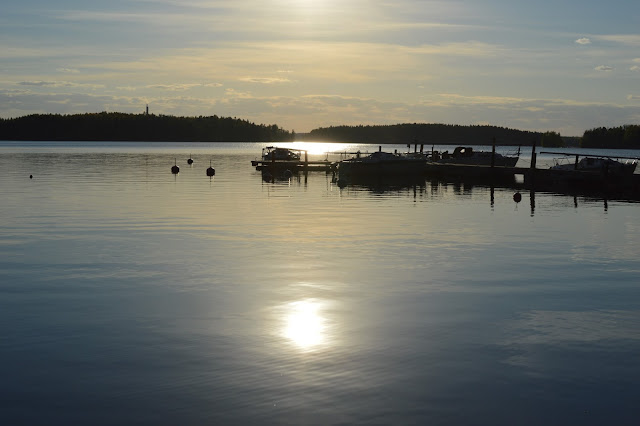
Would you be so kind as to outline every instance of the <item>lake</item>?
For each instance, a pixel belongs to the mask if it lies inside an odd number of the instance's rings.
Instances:
[[[266,144],[67,142],[0,142],[0,423],[5,425],[226,424],[637,425],[640,414],[640,203],[522,190],[522,202],[514,202],[514,189],[429,181],[405,185],[339,186],[322,171],[267,182],[250,164]],[[313,158],[324,158],[324,152],[375,151],[378,146],[299,144],[309,148]],[[519,165],[528,164],[531,149],[524,149]],[[211,179],[204,173],[211,163],[217,174]],[[538,165],[551,164],[551,157],[539,156]],[[640,156],[639,151],[621,151],[619,155]],[[176,176],[169,171],[175,162],[181,169]]]

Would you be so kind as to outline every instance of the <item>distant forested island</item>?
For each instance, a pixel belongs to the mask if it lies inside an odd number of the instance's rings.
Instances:
[[[0,140],[7,140],[100,141],[168,141],[241,142],[248,141],[265,142],[286,141],[293,140],[293,133],[282,129],[276,125],[258,125],[242,119],[213,116],[184,117],[148,114],[132,114],[112,112],[101,112],[69,115],[49,114],[38,114],[8,119],[0,119]]]
[[[366,126],[340,126],[314,129],[302,138],[310,141],[314,140],[321,141],[359,143],[391,143],[396,144],[413,143],[426,144],[491,145],[494,138],[497,145],[531,145],[535,140],[538,144],[543,133],[517,130],[487,125],[475,125],[469,126],[459,125],[415,123],[411,124],[380,125]]]
[[[587,148],[640,149],[640,125],[632,125],[610,128],[597,128],[585,131],[582,137],[567,137],[555,132],[535,132],[485,125],[461,125],[414,123],[387,125],[332,126],[315,129],[308,133],[298,134],[275,125],[255,124],[243,119],[214,116],[184,117],[165,115],[102,112],[64,115],[56,114],[34,114],[16,118],[0,119],[0,140],[37,141],[157,141],[178,142],[182,141],[223,142],[285,142],[297,140],[327,142],[385,144],[426,144],[489,145],[495,140],[496,145],[514,145],[531,146],[534,142],[541,147],[579,146]]]

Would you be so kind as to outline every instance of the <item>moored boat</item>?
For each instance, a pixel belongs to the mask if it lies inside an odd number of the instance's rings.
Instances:
[[[496,152],[476,151],[471,147],[458,146],[454,150],[452,154],[447,151],[440,153],[433,150],[431,157],[431,161],[443,164],[455,164],[474,165],[485,166],[506,167],[514,167],[518,161],[519,157],[519,152],[512,156],[503,155]]]
[[[383,152],[380,147],[379,151],[364,156],[358,152],[355,157],[349,159],[343,160],[338,163],[338,172],[341,179],[355,176],[360,177],[373,176],[388,176],[390,177],[419,175],[423,174],[425,170],[426,160],[421,157],[413,157],[395,153]]]
[[[637,164],[637,160],[621,162],[608,157],[588,156],[578,159],[579,155],[576,155],[576,162],[571,162],[566,158],[559,160],[554,158],[554,165],[550,167],[551,170],[566,171],[596,172],[613,176],[625,176],[634,174]]]

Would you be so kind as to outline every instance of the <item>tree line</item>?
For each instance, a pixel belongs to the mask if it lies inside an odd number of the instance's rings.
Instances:
[[[533,132],[486,125],[461,125],[414,123],[387,125],[367,125],[322,127],[305,134],[296,135],[294,131],[287,131],[276,125],[255,124],[243,119],[214,116],[184,117],[148,114],[132,114],[113,112],[62,115],[58,114],[34,114],[16,118],[0,119],[0,140],[120,141],[163,141],[244,142],[248,141],[263,142],[284,142],[296,140],[351,143],[402,144],[425,144],[490,145],[495,140],[496,145],[530,145],[535,141],[538,146],[549,147],[559,147],[570,145],[586,148],[640,149],[640,125],[628,125],[611,128],[600,127],[585,131],[582,137],[563,137],[557,132]]]
[[[580,145],[585,148],[601,148],[624,149],[640,149],[640,125],[626,125],[624,126],[609,128],[601,127],[585,131]]]
[[[178,141],[235,142],[248,141],[263,142],[290,141],[294,139],[294,134],[275,125],[258,125],[242,119],[215,116],[183,117],[148,114],[132,114],[113,112],[101,112],[69,115],[49,114],[37,114],[7,119],[0,119],[0,140],[48,140],[81,141]]]
[[[468,126],[460,125],[412,123],[412,124],[379,125],[369,126],[339,126],[320,128],[313,130],[303,138],[304,140],[352,143],[391,143],[395,144],[412,143],[427,144],[490,145],[495,137],[496,145],[531,145],[534,141],[538,141],[542,134],[537,132],[532,132],[485,125],[474,125]]]

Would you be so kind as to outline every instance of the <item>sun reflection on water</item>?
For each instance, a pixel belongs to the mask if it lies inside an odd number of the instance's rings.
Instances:
[[[303,349],[308,350],[315,348],[320,345],[325,343],[325,320],[320,314],[320,303],[308,300],[304,300],[290,303],[287,307],[287,311],[283,333],[284,336],[297,346]]]
[[[291,143],[291,148],[305,150],[311,155],[324,155],[328,153],[337,153],[352,150],[353,144],[335,143],[311,142],[303,142],[300,141]]]

